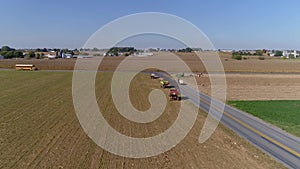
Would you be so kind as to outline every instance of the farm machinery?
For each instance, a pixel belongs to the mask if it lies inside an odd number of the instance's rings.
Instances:
[[[169,100],[171,101],[176,100],[180,101],[181,99],[181,95],[178,89],[173,88],[169,90]]]
[[[152,78],[150,79],[158,79],[160,77],[156,75],[157,74],[151,73],[150,77]]]
[[[165,80],[160,80],[161,88],[168,88],[169,86],[169,82]]]

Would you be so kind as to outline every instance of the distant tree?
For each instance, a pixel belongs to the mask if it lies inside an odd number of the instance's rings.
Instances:
[[[69,49],[67,47],[66,49],[62,49],[62,50],[64,53],[68,53],[69,51]]]
[[[188,48],[185,49],[186,52],[192,52],[194,50],[192,49],[188,47]]]
[[[97,48],[93,48],[92,51],[98,51],[98,49]]]
[[[14,56],[14,51],[8,51],[5,56],[5,58],[13,58]]]
[[[36,59],[40,59],[41,58],[41,54],[40,53],[36,53],[35,56]]]
[[[7,58],[6,55],[8,51],[2,51],[1,49],[0,55],[5,56],[3,57]]]
[[[242,56],[241,53],[237,52],[233,52],[232,55],[232,59],[241,60],[242,60]]]
[[[263,51],[261,50],[256,50],[255,55],[260,56],[264,55],[263,54]]]
[[[275,56],[282,56],[283,54],[283,52],[278,50],[276,51],[275,52]]]
[[[267,53],[267,50],[265,49],[261,50],[264,52],[262,53]]]
[[[114,56],[119,56],[119,55],[118,51],[114,51],[112,52]]]
[[[1,49],[1,51],[10,51],[15,50],[13,49],[8,46],[3,46]]]
[[[12,50],[8,51],[1,51],[0,54],[4,56],[4,57],[8,59],[13,58],[19,58],[23,57],[23,53],[20,51],[15,51]]]
[[[23,52],[19,50],[18,51],[14,51],[14,57],[17,58],[22,58],[23,56]]]
[[[260,56],[262,56],[264,52],[261,50],[256,50],[255,53],[255,55]]]
[[[183,49],[179,49],[178,52],[187,52],[188,53],[193,51],[193,49],[192,49],[188,47],[188,48]]]
[[[48,51],[45,47],[44,49],[43,47],[42,52],[48,52]]]
[[[28,59],[31,58],[34,58],[35,57],[35,53],[33,51],[29,51],[26,55],[27,60]]]
[[[137,51],[137,50],[132,47],[113,47],[112,49],[111,47],[107,53],[109,56],[110,54],[114,56],[118,56],[120,52],[121,53],[129,53],[130,55]]]

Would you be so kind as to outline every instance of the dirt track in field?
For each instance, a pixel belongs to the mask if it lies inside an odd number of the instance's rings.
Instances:
[[[114,168],[284,168],[272,159],[255,148],[247,142],[223,126],[219,126],[215,133],[208,141],[203,144],[198,144],[198,139],[205,116],[204,112],[200,112],[195,125],[187,137],[179,144],[174,148],[169,151],[154,157],[142,159],[134,159],[121,157],[110,153],[98,147],[83,131],[76,117],[72,103],[71,86],[71,82],[72,74],[63,72],[26,72],[0,71],[0,77],[2,80],[0,84],[0,162],[0,168]],[[108,90],[111,73],[100,73],[97,79],[96,92],[98,100],[99,106],[110,125],[122,133],[130,136],[139,137],[145,137],[158,134],[164,131],[176,120],[177,110],[179,106],[178,102],[168,103],[167,107],[163,115],[154,122],[142,125],[128,121],[118,114],[115,108],[111,103],[110,90]],[[149,80],[147,76],[138,76],[130,90],[132,103],[137,109],[146,110],[150,106],[147,100],[148,93],[153,88],[159,88],[158,82]]]

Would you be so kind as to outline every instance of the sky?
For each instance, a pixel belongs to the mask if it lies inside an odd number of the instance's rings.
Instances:
[[[0,18],[1,22],[0,29],[0,46],[8,45],[15,48],[81,48],[89,38],[92,35],[99,29],[110,22],[121,17],[135,13],[148,12],[160,12],[175,15],[187,20],[196,26],[205,33],[217,49],[300,49],[300,0],[250,0],[246,1],[236,0],[191,0],[187,1],[179,0],[104,0],[75,0],[71,1],[53,0],[1,0]],[[145,42],[145,47],[149,46],[149,42]],[[140,40],[139,45],[144,44]]]

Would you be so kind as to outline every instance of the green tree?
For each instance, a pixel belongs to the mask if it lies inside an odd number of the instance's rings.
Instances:
[[[241,60],[242,60],[242,55],[238,52],[233,52],[232,55],[232,59]]]
[[[275,52],[275,56],[282,56],[283,54],[283,52],[278,50],[276,51]]]
[[[41,58],[41,54],[40,53],[36,53],[35,56],[36,59],[40,59]]]
[[[5,57],[6,58],[7,51],[1,51],[0,54],[1,55]]]
[[[36,57],[35,56],[35,53],[33,51],[29,51],[26,56],[27,59],[32,58]]]
[[[14,55],[14,51],[8,51],[5,56],[5,58],[12,58],[16,55]]]
[[[22,58],[23,56],[23,52],[19,50],[18,51],[14,51],[14,57],[17,58]]]
[[[260,56],[264,55],[263,54],[263,51],[261,50],[256,50],[256,51],[255,55]]]
[[[3,46],[1,49],[1,51],[8,51],[6,52],[11,51],[14,50],[8,46]]]

